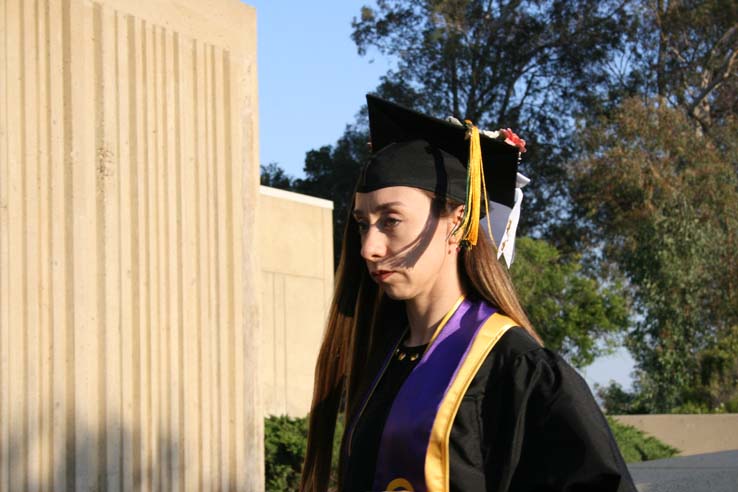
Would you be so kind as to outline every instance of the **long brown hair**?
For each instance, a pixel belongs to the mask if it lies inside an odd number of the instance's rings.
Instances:
[[[397,336],[397,331],[406,323],[404,302],[389,299],[369,277],[365,263],[360,254],[361,245],[357,223],[352,217],[353,204],[344,231],[341,255],[336,274],[335,290],[321,347],[316,365],[314,390],[309,422],[308,441],[300,488],[300,492],[326,492],[329,483],[333,444],[338,414],[342,410],[348,422],[355,413],[362,387],[366,385],[367,368],[386,352],[388,346]],[[498,261],[495,248],[485,234],[480,234],[477,245],[459,255],[459,270],[462,287],[467,297],[487,301],[516,322],[540,343],[541,339],[531,325],[518,299],[507,271]],[[460,205],[448,200],[434,200],[434,214],[445,215]],[[345,465],[339,462],[339,470]]]

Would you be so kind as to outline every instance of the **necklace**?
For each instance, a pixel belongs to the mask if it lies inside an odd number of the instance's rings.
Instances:
[[[413,347],[406,347],[400,342],[394,353],[395,358],[400,361],[407,359],[411,362],[417,361],[423,354],[429,345],[433,343],[446,323],[453,314],[465,299],[465,295],[461,295],[456,301],[454,305],[446,314],[437,326],[433,335],[427,344]],[[409,330],[409,326],[406,325],[402,340],[404,341],[408,334]]]
[[[427,348],[428,344],[423,345],[411,347],[407,347],[403,345],[398,346],[395,352],[395,356],[397,360],[402,361],[406,359],[412,362],[416,361],[420,358]]]

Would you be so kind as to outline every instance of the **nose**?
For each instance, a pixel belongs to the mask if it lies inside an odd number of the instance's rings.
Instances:
[[[366,260],[371,261],[375,261],[385,256],[386,252],[386,243],[384,235],[375,226],[369,226],[365,233],[363,234],[362,239],[361,256]]]

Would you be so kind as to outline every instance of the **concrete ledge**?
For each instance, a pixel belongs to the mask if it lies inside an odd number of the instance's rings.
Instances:
[[[669,414],[635,415],[613,416],[621,423],[632,426],[678,449],[680,456],[686,456],[738,449],[738,414]]]
[[[738,492],[738,450],[711,453],[628,464],[629,469],[640,492]]]
[[[263,195],[279,198],[309,205],[333,210],[334,206],[333,201],[311,196],[266,186],[260,184],[260,193]]]

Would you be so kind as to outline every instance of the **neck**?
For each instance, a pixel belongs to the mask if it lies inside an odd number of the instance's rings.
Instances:
[[[409,326],[409,336],[405,345],[412,346],[428,344],[439,324],[463,293],[458,278],[454,283],[444,285],[440,292],[431,292],[406,301],[406,309]]]

